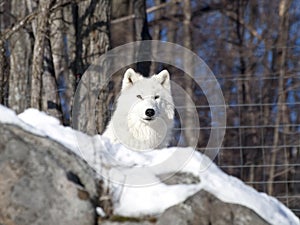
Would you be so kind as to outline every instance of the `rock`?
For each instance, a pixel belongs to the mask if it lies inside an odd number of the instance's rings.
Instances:
[[[113,215],[111,218],[105,221],[99,221],[98,225],[99,224],[104,225],[155,225],[156,219],[155,217],[142,217],[138,218],[132,217],[126,217]]]
[[[109,221],[105,221],[100,224],[102,225],[155,225],[152,223],[147,221],[143,221],[135,222],[133,221],[129,222],[131,221],[121,222]]]
[[[200,183],[200,178],[195,176],[191,173],[183,172],[179,172],[175,173],[169,173],[161,174],[157,175],[161,182],[162,182],[168,185],[185,184],[196,184]]]
[[[75,225],[92,225],[96,224],[95,203],[98,196],[97,192],[98,188],[94,173],[85,162],[61,145],[47,138],[34,135],[19,128],[17,126],[0,124],[0,224],[11,225],[39,225],[37,224],[50,225],[70,224]]]
[[[213,195],[203,190],[202,190],[197,193],[189,198],[184,202],[172,207],[168,209],[158,218],[157,225],[170,225],[168,224],[177,225],[226,225],[230,224],[237,225],[265,225],[269,224],[260,217],[252,210],[240,205],[235,204],[225,203],[220,200]]]

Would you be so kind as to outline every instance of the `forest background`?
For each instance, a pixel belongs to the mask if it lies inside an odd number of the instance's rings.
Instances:
[[[215,161],[226,172],[238,177],[253,187],[276,197],[300,216],[300,47],[300,6],[298,0],[182,0],[60,0],[0,0],[0,103],[19,113],[31,107],[44,111],[60,120],[62,124],[93,134],[102,132],[113,110],[113,103],[119,93],[123,70],[117,73],[107,87],[97,98],[97,107],[92,111],[72,112],[74,94],[83,74],[95,59],[111,49],[133,41],[146,40],[162,40],[182,45],[199,55],[211,69],[221,85],[227,107],[227,127],[223,146]],[[193,99],[198,111],[200,127],[193,127],[200,130],[200,136],[197,147],[200,152],[205,147],[210,133],[210,109],[204,94],[192,79],[187,79],[183,72],[169,66],[156,63],[146,63],[134,66],[136,70],[147,76],[166,66],[171,72],[171,79],[182,86]],[[175,133],[183,131],[183,146],[189,145],[190,130],[189,109],[187,104],[184,120],[175,126]],[[90,124],[96,124],[96,130],[89,130]],[[95,121],[90,120],[97,111]]]

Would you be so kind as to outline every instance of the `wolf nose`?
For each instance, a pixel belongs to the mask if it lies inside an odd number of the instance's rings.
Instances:
[[[145,113],[146,116],[151,117],[155,115],[155,111],[152,109],[150,108],[146,110]]]

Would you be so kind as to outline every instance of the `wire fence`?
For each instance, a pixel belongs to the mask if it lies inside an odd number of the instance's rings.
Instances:
[[[266,74],[259,76],[253,74],[241,75],[221,75],[217,76],[222,88],[223,94],[226,102],[227,114],[227,120],[226,133],[224,138],[223,145],[215,161],[215,162],[223,171],[240,179],[260,192],[264,192],[275,197],[289,208],[298,216],[300,216],[300,76],[293,74],[287,74],[284,78],[284,89],[280,92],[278,86],[280,77],[278,75],[270,74]],[[199,151],[204,151],[210,134],[211,126],[210,109],[215,106],[209,106],[208,102],[203,100],[204,94],[199,86],[195,85],[193,99],[199,115],[200,127],[185,127],[184,122],[174,128],[175,133],[185,132],[191,129],[200,131],[200,140],[197,147]],[[183,98],[175,94],[174,98],[178,101],[182,103],[177,106],[178,110],[186,109]],[[174,77],[175,81],[184,85],[185,81],[183,74]],[[279,95],[285,95],[280,98],[284,101],[279,101]]]
[[[250,79],[239,80],[230,78],[230,82],[234,83],[237,88],[241,85],[245,85],[256,94],[251,96],[250,92],[237,91],[232,97],[238,101],[228,105],[228,111],[232,112],[228,119],[227,134],[224,145],[217,160],[219,167],[230,174],[238,177],[258,190],[272,195],[282,202],[293,211],[298,216],[300,216],[300,115],[300,91],[299,86],[294,84],[299,84],[299,79],[295,75],[285,79],[286,85],[283,93],[279,93],[278,90],[269,92],[264,89],[268,81],[272,80],[274,86],[279,78],[273,76],[269,79],[258,78],[252,79],[256,76],[251,76]],[[280,94],[284,94],[285,96],[283,103],[278,101]],[[287,85],[290,79],[291,84]],[[249,101],[244,99],[248,97]]]

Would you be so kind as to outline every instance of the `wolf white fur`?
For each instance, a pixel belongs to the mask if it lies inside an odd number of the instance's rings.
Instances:
[[[122,84],[121,92],[117,102],[116,108],[111,120],[102,136],[109,138],[114,143],[120,143],[131,149],[138,150],[154,149],[167,147],[171,137],[174,115],[174,105],[171,93],[170,78],[168,71],[166,70],[161,71],[160,73],[149,78],[145,78],[130,68],[125,72]]]

